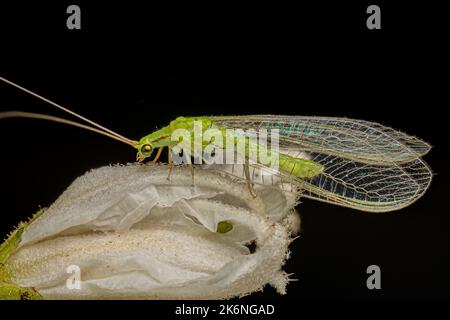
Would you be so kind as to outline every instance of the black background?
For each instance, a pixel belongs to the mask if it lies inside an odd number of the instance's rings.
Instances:
[[[299,3],[295,6],[271,3],[243,6],[239,4],[188,4],[146,5],[128,2],[109,3],[72,1],[56,1],[37,4],[15,2],[15,6],[0,4],[0,74],[132,139],[140,138],[178,116],[233,114],[277,114],[339,116],[376,121],[424,139],[435,147],[425,158],[436,174],[430,189],[418,202],[398,212],[383,214],[369,214],[308,200],[298,207],[303,223],[302,236],[291,246],[292,254],[285,271],[294,272],[299,281],[289,284],[287,296],[279,296],[270,288],[235,302],[243,303],[256,299],[282,300],[315,299],[450,299],[450,241],[449,236],[450,222],[447,206],[450,157],[447,144],[448,130],[444,113],[449,101],[443,99],[444,88],[448,87],[445,43],[449,37],[444,31],[443,9],[429,3],[397,2],[393,4],[380,1],[347,3],[322,1]],[[9,119],[0,123],[1,155],[0,161],[2,210],[0,233],[6,235],[19,221],[28,218],[38,207],[50,205],[75,178],[88,170],[113,163],[133,162],[135,154],[128,146],[89,132],[57,124],[23,119]],[[0,82],[0,110],[21,110],[66,116],[58,110]],[[372,264],[380,265],[382,273],[382,290],[369,291],[366,287],[366,267]],[[79,4],[82,11],[82,30],[66,29],[66,7],[71,4]],[[366,29],[366,7],[377,3],[382,9],[382,30]]]

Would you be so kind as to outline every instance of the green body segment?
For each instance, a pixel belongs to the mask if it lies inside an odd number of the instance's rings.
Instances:
[[[290,176],[294,176],[301,179],[311,179],[323,172],[323,166],[318,163],[308,159],[300,158],[291,156],[284,153],[278,152],[275,150],[264,150],[263,153],[266,152],[268,157],[272,157],[273,160],[278,162],[278,167],[280,171],[282,171]],[[247,153],[251,152],[254,154],[258,155],[258,162],[259,160],[259,154],[261,146],[253,140],[247,139],[245,144]]]
[[[284,154],[280,154],[279,166],[282,171],[289,173],[301,179],[311,179],[323,172],[324,169],[322,165],[311,160],[292,157]]]
[[[171,137],[175,130],[182,129],[187,130],[193,138],[195,121],[200,121],[202,126],[202,133],[211,128],[212,128],[212,121],[205,117],[191,118],[179,117],[172,121],[171,121],[169,125],[162,128],[140,139],[139,144],[140,145],[150,144],[153,148],[170,147],[178,143],[176,141],[172,141]]]

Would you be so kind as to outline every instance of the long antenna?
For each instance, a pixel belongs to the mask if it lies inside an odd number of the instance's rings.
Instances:
[[[60,109],[88,123],[121,139],[125,141],[129,141],[130,143],[134,142],[132,140],[125,137],[115,132],[96,123],[60,105],[38,94],[19,85],[11,81],[0,76],[0,80],[25,92],[33,96],[54,106],[55,107]]]
[[[77,127],[104,135],[111,138],[135,147],[135,145],[132,140],[126,139],[122,139],[116,136],[98,129],[82,124],[72,121],[57,117],[43,114],[26,112],[18,111],[9,111],[7,112],[0,112],[0,119],[17,117],[38,119],[51,121],[65,124]]]

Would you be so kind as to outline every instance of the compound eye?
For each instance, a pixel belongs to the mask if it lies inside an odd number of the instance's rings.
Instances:
[[[147,144],[146,144],[142,146],[141,149],[141,153],[144,155],[148,155],[150,154],[152,150],[152,146],[151,146]]]

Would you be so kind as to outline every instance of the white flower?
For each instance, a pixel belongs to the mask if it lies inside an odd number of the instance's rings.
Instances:
[[[219,299],[245,295],[261,289],[267,284],[274,286],[280,294],[284,293],[289,277],[282,271],[297,216],[294,209],[298,194],[283,191],[277,186],[255,186],[257,197],[253,198],[248,191],[246,183],[214,170],[202,168],[195,168],[195,183],[193,187],[190,167],[174,167],[170,182],[166,179],[168,170],[164,165],[135,165],[105,167],[94,170],[80,177],[40,216],[31,222],[23,231],[19,245],[12,251],[4,266],[8,276],[7,281],[20,287],[33,288],[46,299]],[[80,276],[79,289],[67,286],[70,266],[79,266]],[[257,246],[254,252],[247,247],[252,241]]]

